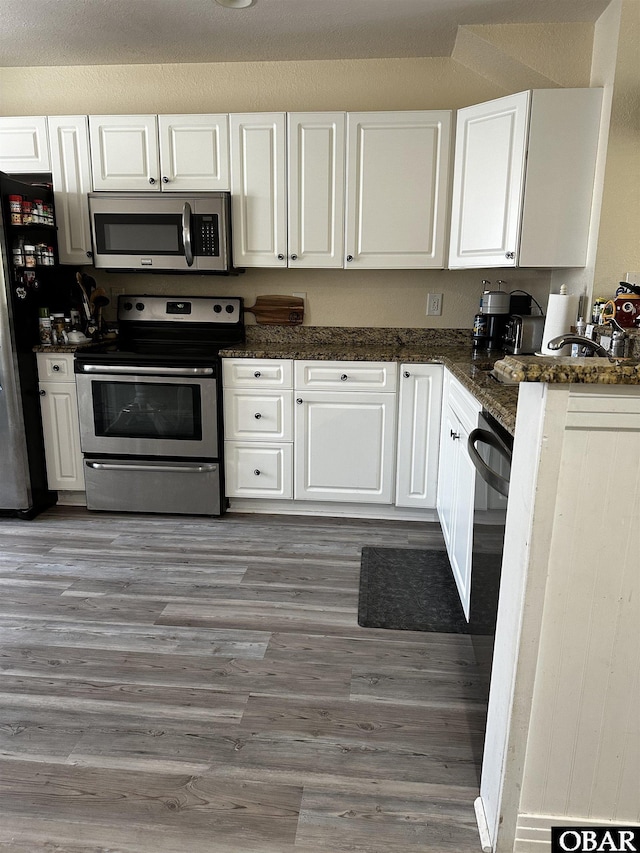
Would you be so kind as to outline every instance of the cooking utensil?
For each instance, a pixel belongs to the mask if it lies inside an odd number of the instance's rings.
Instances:
[[[89,302],[89,298],[84,283],[83,274],[80,272],[76,272],[76,280],[81,291],[82,295],[82,300],[83,308],[87,322],[91,320],[91,311]]]
[[[244,309],[254,314],[258,324],[281,325],[297,325],[302,324],[304,317],[304,298],[284,295],[258,296],[254,305]]]

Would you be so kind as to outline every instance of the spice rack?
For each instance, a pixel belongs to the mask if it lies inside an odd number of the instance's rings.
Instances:
[[[36,291],[39,287],[38,274],[45,268],[55,267],[57,262],[56,251],[56,228],[50,190],[46,187],[34,187],[34,198],[13,194],[8,196],[9,219],[12,249],[12,262],[16,296],[20,299],[25,299],[30,291]]]

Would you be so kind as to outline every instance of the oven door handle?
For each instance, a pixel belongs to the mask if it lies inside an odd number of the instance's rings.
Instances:
[[[486,482],[500,494],[507,498],[509,491],[509,480],[488,466],[479,453],[476,447],[476,442],[480,441],[495,449],[511,464],[511,451],[495,433],[481,428],[476,428],[471,431],[468,437],[467,448],[471,461],[482,478]]]
[[[85,465],[91,469],[105,471],[125,471],[148,472],[173,473],[191,473],[195,474],[211,472],[217,470],[217,463],[195,463],[191,465],[170,464],[158,465],[135,463],[108,463],[85,460]]]
[[[215,368],[211,367],[172,367],[121,365],[82,364],[80,367],[82,373],[118,374],[123,375],[182,376],[184,377],[199,376],[212,376],[215,372]]]
[[[188,202],[184,202],[182,214],[182,232],[184,248],[184,252],[187,265],[191,268],[194,260],[192,246],[191,223],[191,207]]]

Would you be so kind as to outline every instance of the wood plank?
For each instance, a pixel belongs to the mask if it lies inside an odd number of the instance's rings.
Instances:
[[[356,624],[361,546],[443,547],[438,524],[342,519],[228,514],[219,519],[88,512],[80,508],[55,507],[28,523],[0,519],[0,692],[0,849],[18,853],[211,853],[414,853],[473,853],[480,848],[472,812],[478,776],[477,758],[485,708],[477,698],[478,678],[469,636],[363,629]]]

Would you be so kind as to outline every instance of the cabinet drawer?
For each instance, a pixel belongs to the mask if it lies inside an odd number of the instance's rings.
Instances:
[[[223,386],[228,387],[247,387],[292,388],[293,364],[292,360],[278,359],[225,359],[223,361]]]
[[[291,441],[293,434],[293,391],[264,390],[266,391],[230,389],[224,390],[224,416],[225,438],[230,439],[269,441]]]
[[[293,495],[292,479],[292,444],[263,444],[225,441],[225,463],[226,481],[225,492],[228,497],[261,497],[291,499]]]
[[[75,382],[74,371],[74,357],[73,353],[36,353],[37,358],[38,376],[40,381],[48,381]]]
[[[315,361],[295,361],[295,389],[345,391],[382,391],[395,392],[397,383],[397,364],[391,362]]]

